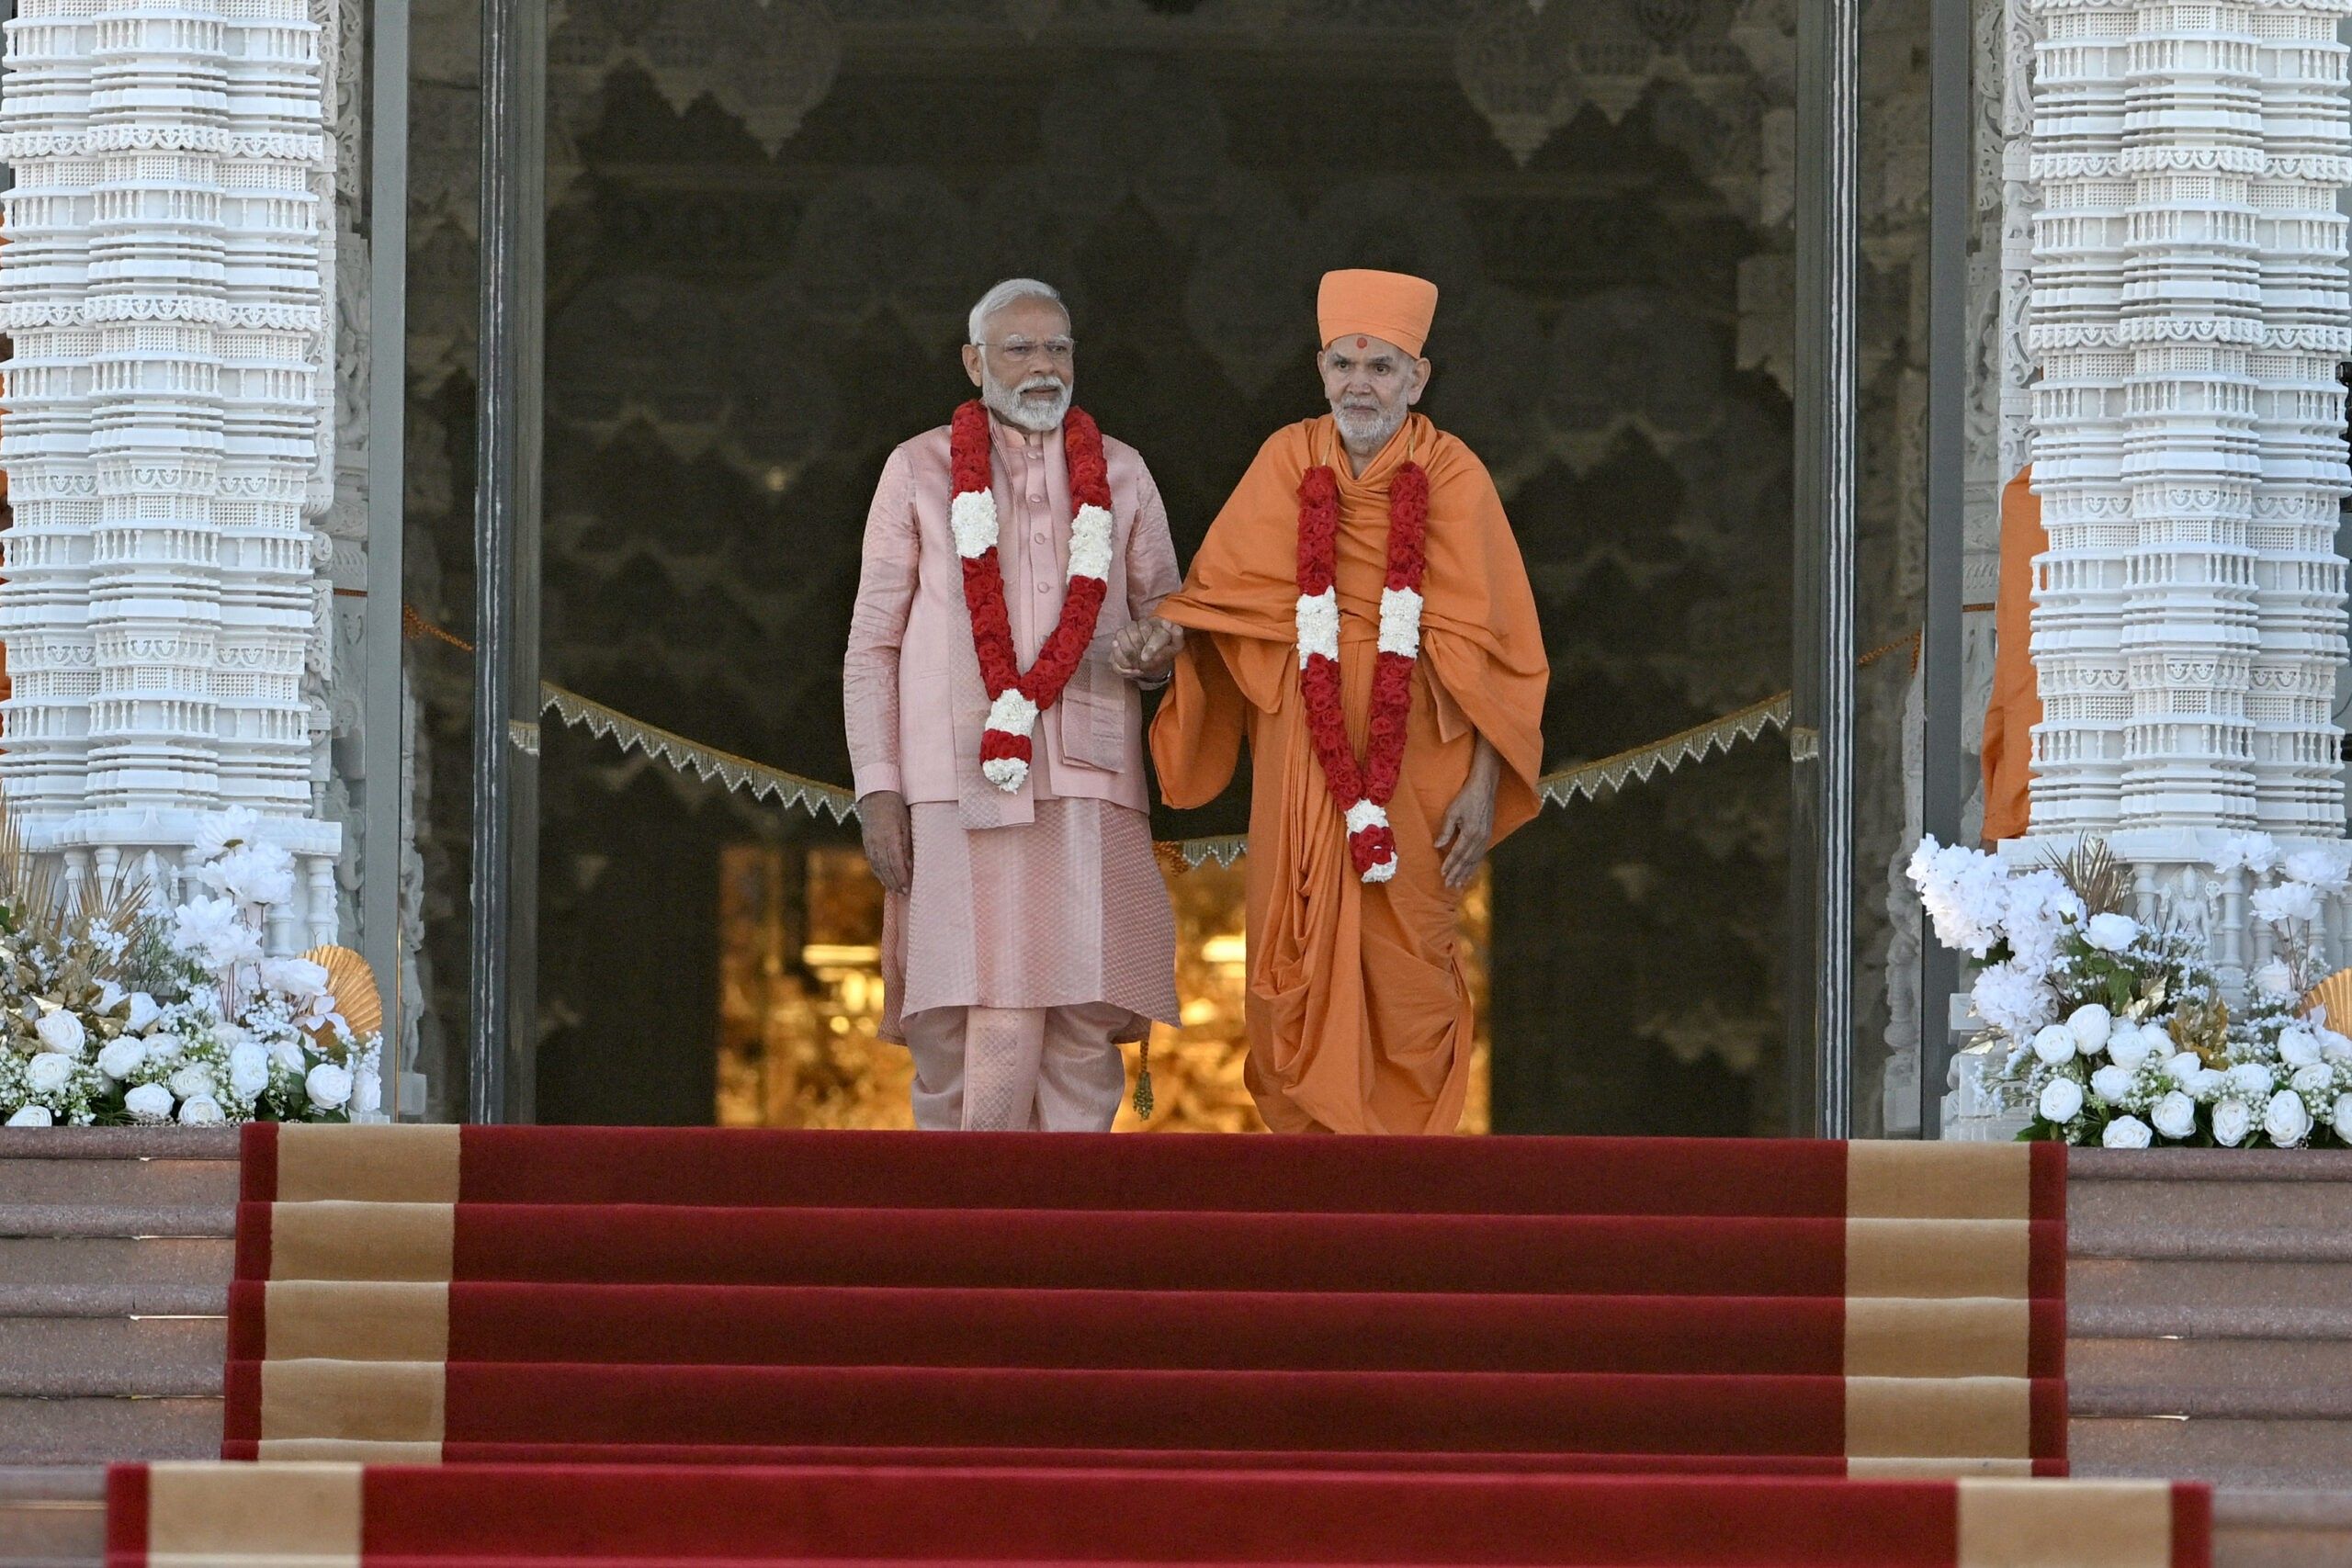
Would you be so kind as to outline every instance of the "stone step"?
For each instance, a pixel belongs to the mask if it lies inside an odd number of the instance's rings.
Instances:
[[[2091,1477],[2172,1477],[2202,1479],[2225,1487],[2338,1490],[2352,1483],[2352,1420],[2202,1417],[2179,1419],[2143,1416],[2093,1416],[2076,1414],[2070,1423],[2070,1454],[2074,1474]]]
[[[2163,1301],[2082,1302],[2068,1303],[2069,1342],[2096,1339],[2166,1338],[2352,1339],[2352,1300],[2332,1304],[2250,1308],[2227,1304],[2183,1305]]]
[[[2180,1314],[2179,1322],[2226,1313],[2241,1314],[2245,1333],[2278,1336],[2293,1330],[2267,1325],[2326,1321],[2312,1314],[2343,1311],[2352,1304],[2352,1262],[2316,1262],[2215,1258],[2076,1258],[2069,1260],[2067,1286],[2071,1315],[2125,1311],[2139,1314],[2152,1325],[2170,1321],[2165,1314]]]
[[[0,1128],[0,1162],[21,1160],[69,1160],[105,1161],[147,1159],[237,1161],[242,1139],[241,1130],[235,1126],[187,1127],[175,1125],[146,1127]]]
[[[2070,1251],[2076,1257],[2232,1257],[2352,1259],[2352,1151],[2076,1150],[2069,1161],[2068,1213]]]
[[[115,1397],[58,1398],[0,1396],[0,1465],[104,1463],[117,1461],[214,1458],[219,1454],[223,1427],[222,1400],[198,1397],[127,1398]]]
[[[188,1159],[160,1157],[74,1158],[49,1156],[10,1156],[0,1153],[0,1201],[11,1204],[88,1204],[117,1203],[206,1209],[232,1215],[238,1196],[239,1167],[235,1159]]]
[[[81,1315],[129,1315],[136,1313],[225,1314],[228,1285],[233,1272],[234,1243],[225,1238],[0,1237],[0,1314],[20,1316],[66,1313]]]
[[[222,1389],[226,1324],[220,1317],[0,1317],[0,1395],[81,1396],[185,1395],[220,1396]]]
[[[228,1237],[234,1235],[234,1212],[208,1206],[175,1206],[110,1201],[80,1203],[18,1203],[0,1201],[0,1237],[22,1238],[188,1236]]]
[[[2256,1491],[2222,1489],[2214,1498],[2215,1568],[2352,1568],[2352,1490]]]
[[[104,1471],[96,1466],[41,1466],[38,1467],[0,1467],[0,1568],[98,1568],[104,1560]]]
[[[2352,1340],[2319,1338],[2166,1338],[2069,1339],[2067,1367],[2073,1407],[2083,1414],[2203,1415],[2352,1417]]]

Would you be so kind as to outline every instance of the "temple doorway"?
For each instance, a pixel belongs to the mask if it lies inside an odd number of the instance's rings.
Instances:
[[[820,4],[815,0],[569,0],[550,43],[543,675],[717,750],[846,784],[838,675],[866,503],[884,455],[967,395],[956,355],[969,302],[1001,276],[1042,276],[1072,301],[1081,403],[1151,462],[1184,558],[1266,434],[1313,412],[1311,299],[1323,268],[1370,265],[1421,273],[1442,288],[1429,413],[1476,448],[1498,480],[1537,590],[1553,668],[1546,766],[1596,761],[1758,700],[1790,684],[1789,26],[1770,5],[1305,0]],[[538,1118],[548,1121],[856,1122],[902,1107],[903,1052],[861,1047],[871,897],[852,827],[732,794],[548,722],[540,756]],[[1497,852],[1464,923],[1480,966],[1492,1083],[1480,1121],[1497,1131],[1747,1134],[1783,1126],[1781,987],[1789,784],[1786,750],[1767,742],[1545,814]],[[431,155],[460,141],[468,86],[420,81],[412,209],[411,593],[428,615],[461,620],[471,592],[471,237],[435,207]],[[431,821],[423,824],[435,1097],[462,1103],[467,674],[427,651],[415,657]],[[1918,211],[1888,181],[1866,410],[1890,455],[1871,479],[1883,604],[1865,596],[1865,635],[1917,621],[1903,562],[1899,427],[1917,369],[1900,341]],[[1170,863],[1185,929],[1186,1014],[1215,1033],[1240,919],[1238,872]],[[1187,1125],[1248,1114],[1205,1035],[1159,1048],[1199,1056]],[[1240,829],[1241,786],[1210,810],[1155,818],[1168,841]],[[1864,701],[1889,757],[1904,678],[1891,666]],[[420,61],[472,25],[461,5],[418,17]]]

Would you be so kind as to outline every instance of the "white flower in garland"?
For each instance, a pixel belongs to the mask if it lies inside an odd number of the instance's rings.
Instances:
[[[1361,799],[1345,813],[1346,829],[1351,836],[1374,828],[1386,828],[1391,824],[1385,809],[1368,799]],[[1393,879],[1396,870],[1396,861],[1393,855],[1385,861],[1374,863],[1363,872],[1362,879],[1367,883],[1382,883]]]
[[[1295,602],[1295,623],[1299,667],[1304,670],[1309,659],[1319,655],[1336,660],[1339,657],[1340,615],[1335,589],[1328,588],[1317,595],[1300,595]]]
[[[2242,1144],[2253,1130],[2254,1117],[2251,1108],[2245,1100],[2233,1096],[2216,1101],[2212,1112],[2212,1129],[2215,1141],[2224,1147],[2235,1147]]]
[[[54,1124],[54,1116],[47,1107],[36,1104],[26,1104],[11,1114],[5,1124],[10,1127],[47,1127]]]
[[[958,492],[950,499],[950,525],[959,558],[974,560],[998,546],[1000,525],[992,490],[983,489]]]
[[[1114,520],[1111,512],[1098,505],[1088,504],[1078,507],[1073,519],[1066,575],[1107,580],[1113,554]]]
[[[2070,1077],[2059,1077],[2051,1079],[2043,1088],[2038,1100],[2038,1110],[2042,1117],[2052,1123],[2063,1124],[2072,1121],[2082,1111],[2085,1098],[2082,1086]]]
[[[313,1103],[332,1110],[344,1106],[350,1097],[354,1085],[354,1075],[345,1068],[328,1063],[323,1063],[311,1069],[305,1080],[306,1091]]]
[[[1412,589],[1385,588],[1381,598],[1377,648],[1378,652],[1418,658],[1424,596]]]

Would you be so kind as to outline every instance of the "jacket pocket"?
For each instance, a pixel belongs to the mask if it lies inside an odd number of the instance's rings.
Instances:
[[[1110,657],[1115,634],[1098,635],[1061,695],[1060,738],[1063,755],[1072,762],[1115,773],[1126,766],[1128,736],[1140,720],[1140,702],[1131,683],[1112,668]]]

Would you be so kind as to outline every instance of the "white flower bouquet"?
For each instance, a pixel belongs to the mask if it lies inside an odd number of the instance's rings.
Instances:
[[[2284,1147],[2352,1145],[2352,1040],[2328,1027],[2324,1009],[2301,1006],[2314,975],[2315,933],[2324,897],[2341,891],[2352,874],[2352,855],[2324,849],[2284,857],[2267,835],[2242,834],[2225,845],[2216,871],[2246,871],[2254,884],[2247,907],[2273,930],[2278,954],[2256,972],[2234,1018],[2209,965],[2202,940],[2177,931],[2152,929],[2122,911],[2121,871],[2103,845],[2088,840],[2063,863],[2013,869],[1988,853],[1924,839],[1907,869],[1941,942],[1981,963],[1971,994],[1978,1015],[2011,1047],[1996,1080],[2014,1105],[2032,1111],[2022,1137],[2131,1149],[2160,1145]]]
[[[12,1126],[243,1122],[249,1120],[344,1121],[375,1112],[380,1101],[380,1037],[356,1033],[341,1011],[326,968],[310,959],[266,956],[263,935],[270,911],[291,901],[296,885],[290,855],[257,836],[254,813],[234,809],[212,819],[188,877],[206,889],[170,908],[143,889],[112,890],[110,898],[66,900],[23,851],[12,823],[0,814],[0,1122]]]

